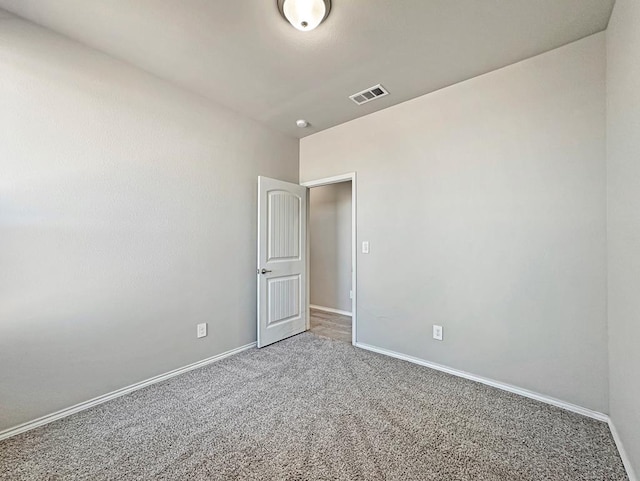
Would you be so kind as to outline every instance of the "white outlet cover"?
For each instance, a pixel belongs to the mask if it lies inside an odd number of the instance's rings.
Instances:
[[[367,241],[363,241],[362,244],[362,253],[367,254],[369,253],[369,242]]]
[[[202,323],[197,325],[197,338],[201,338],[207,336],[207,323]]]
[[[443,327],[438,325],[433,325],[433,338],[437,340],[442,341],[443,339]]]

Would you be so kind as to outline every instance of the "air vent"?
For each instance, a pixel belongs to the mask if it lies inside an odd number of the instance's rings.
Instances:
[[[388,95],[389,93],[382,85],[378,84],[379,85],[374,86],[362,91],[352,95],[348,97],[358,105],[361,105],[381,97]]]

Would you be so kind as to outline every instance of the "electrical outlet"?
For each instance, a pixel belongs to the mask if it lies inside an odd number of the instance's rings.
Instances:
[[[363,241],[362,244],[362,253],[365,254],[369,254],[369,242],[367,241]]]
[[[197,325],[197,338],[201,338],[207,336],[207,323],[202,323]]]
[[[349,298],[352,299],[353,299],[353,290],[350,290],[349,293]]]
[[[443,327],[438,325],[433,325],[433,339],[435,339],[441,341],[443,340]]]

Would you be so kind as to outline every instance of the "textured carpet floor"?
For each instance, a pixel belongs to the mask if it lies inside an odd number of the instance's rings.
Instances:
[[[627,480],[607,425],[547,405],[425,368],[358,349],[346,343],[305,333],[261,350],[252,350],[139,391],[0,443],[0,479],[5,480],[404,480],[524,480]]]

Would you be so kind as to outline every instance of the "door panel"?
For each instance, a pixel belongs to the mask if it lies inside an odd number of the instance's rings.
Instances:
[[[281,322],[285,322],[301,316],[300,301],[301,291],[301,275],[295,275],[278,278],[273,278],[267,279],[268,313],[267,325],[270,326]]]
[[[299,185],[259,176],[258,184],[258,347],[262,347],[306,330],[306,213],[307,189]]]
[[[268,215],[267,221],[268,233],[267,239],[268,243],[267,251],[268,255],[267,261],[272,262],[300,260],[300,248],[301,238],[300,221],[301,201],[300,197],[292,193],[280,190],[267,191]]]

